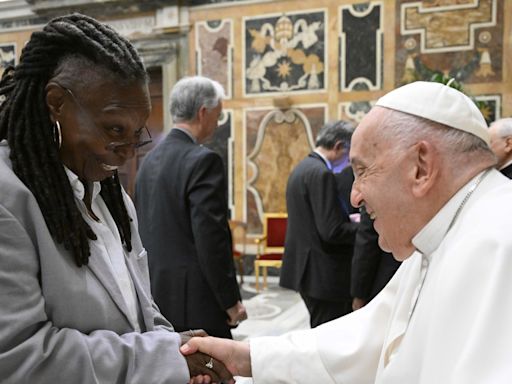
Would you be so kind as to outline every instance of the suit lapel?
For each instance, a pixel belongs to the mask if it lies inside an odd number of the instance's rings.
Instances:
[[[91,254],[89,260],[88,267],[93,273],[109,294],[121,313],[125,316],[127,322],[133,326],[135,326],[129,321],[127,306],[112,271],[111,267],[101,255],[104,254],[100,251],[95,251],[91,248]],[[96,247],[97,245],[90,241],[91,247]]]

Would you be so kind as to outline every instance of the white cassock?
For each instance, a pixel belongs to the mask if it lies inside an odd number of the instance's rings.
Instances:
[[[495,170],[490,170],[475,188],[479,175],[455,194],[452,198],[412,240],[417,250],[402,265],[393,278],[380,294],[366,306],[353,313],[310,330],[292,332],[282,336],[250,339],[252,372],[255,384],[267,383],[410,384],[435,384],[512,383],[512,182]]]

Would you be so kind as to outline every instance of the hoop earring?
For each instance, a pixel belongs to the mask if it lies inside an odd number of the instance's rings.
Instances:
[[[56,143],[58,147],[58,149],[60,149],[62,144],[62,136],[60,123],[57,119],[54,124],[54,140]]]

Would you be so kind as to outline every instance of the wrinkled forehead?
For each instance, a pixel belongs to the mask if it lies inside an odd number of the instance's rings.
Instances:
[[[383,150],[385,142],[382,135],[383,121],[385,120],[389,110],[379,107],[373,107],[370,111],[362,120],[357,127],[352,137],[350,155],[351,160],[356,159],[364,158],[368,156],[375,155]]]

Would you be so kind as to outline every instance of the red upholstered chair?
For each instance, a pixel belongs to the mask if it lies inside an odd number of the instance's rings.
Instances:
[[[229,220],[229,226],[231,231],[232,237],[232,250],[233,258],[238,267],[238,271],[240,278],[240,284],[243,284],[243,278],[244,272],[243,261],[246,254],[247,230],[247,223],[237,220]]]
[[[257,252],[254,264],[256,286],[256,290],[259,291],[259,282],[260,266],[263,270],[263,288],[267,288],[267,268],[270,267],[280,268],[282,264],[282,257],[284,252],[284,248],[287,222],[287,213],[265,213],[263,216],[263,236],[255,239],[257,246]]]

